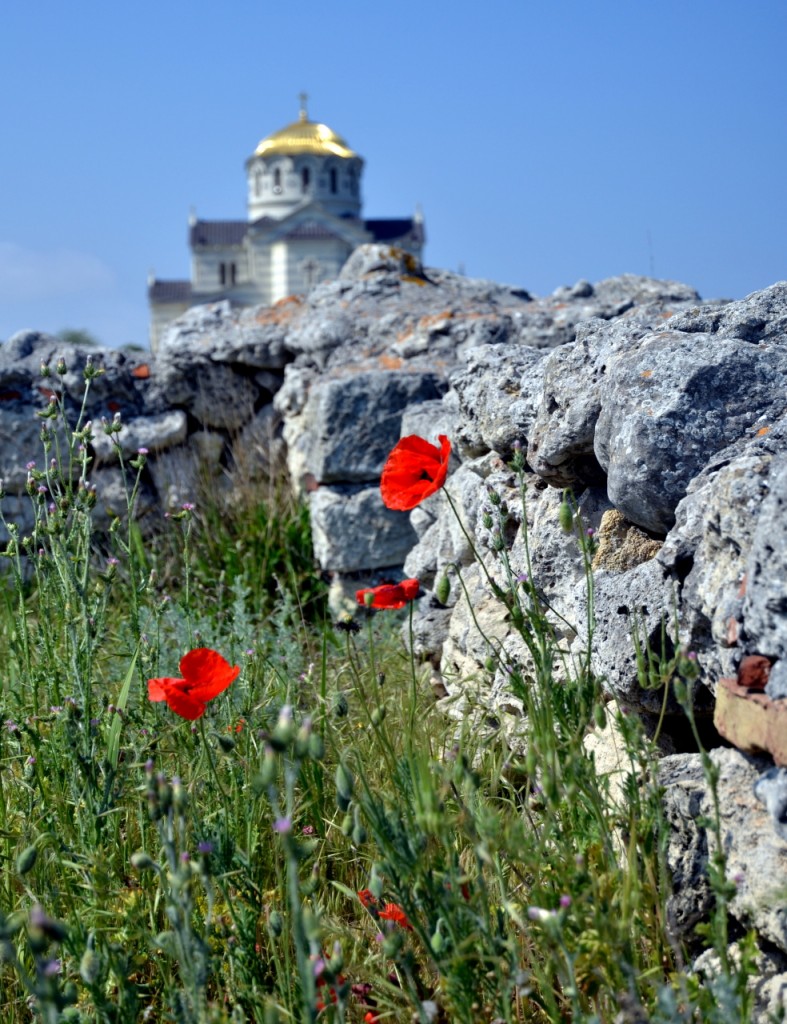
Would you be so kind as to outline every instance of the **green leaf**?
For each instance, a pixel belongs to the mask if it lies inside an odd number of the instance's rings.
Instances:
[[[116,715],[110,728],[107,750],[107,759],[113,770],[117,769],[117,764],[119,753],[120,734],[123,722],[120,715]],[[140,646],[137,646],[131,661],[115,705],[121,711],[125,711],[133,679]]]

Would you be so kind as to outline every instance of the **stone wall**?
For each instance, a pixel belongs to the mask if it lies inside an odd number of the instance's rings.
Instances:
[[[735,824],[732,848],[748,859],[740,827],[759,839],[757,874],[782,879],[787,865],[786,730],[766,727],[781,717],[787,682],[787,283],[775,284],[740,301],[705,304],[685,285],[626,275],[593,284],[584,281],[538,299],[519,289],[420,267],[398,250],[369,245],[356,251],[337,279],[269,308],[234,311],[225,303],[189,310],[163,337],[155,357],[73,349],[50,337],[24,331],[0,347],[0,470],[6,493],[4,513],[26,525],[26,462],[39,458],[39,418],[56,388],[76,415],[88,356],[106,371],[91,386],[88,405],[94,433],[90,479],[106,523],[119,506],[120,469],[100,421],[120,415],[123,452],[150,451],[137,512],[143,525],[194,496],[197,469],[227,490],[239,478],[247,488],[285,460],[292,481],[310,503],[316,558],[331,579],[334,613],[352,609],[355,588],[405,576],[418,576],[425,590],[415,620],[417,655],[432,665],[435,692],[486,709],[501,734],[515,737],[520,710],[501,673],[470,693],[465,680],[479,677],[487,654],[457,588],[445,607],[431,591],[448,564],[460,567],[477,617],[504,648],[516,651],[517,638],[483,577],[500,573],[495,537],[482,524],[492,490],[511,511],[504,540],[515,573],[526,572],[524,524],[535,585],[575,630],[566,642],[585,643],[586,585],[576,540],[562,532],[558,516],[564,487],[573,490],[584,527],[595,531],[593,664],[611,695],[646,718],[658,712],[662,695],[640,688],[630,629],[635,619],[642,639],[659,649],[664,621],[680,625],[669,641],[695,653],[699,672],[697,708],[740,748],[717,751],[746,824]],[[441,492],[408,514],[384,509],[377,484],[386,454],[401,436],[450,436],[454,449],[447,489],[474,544],[471,548]],[[675,755],[664,768],[675,781],[668,795],[678,841],[703,861],[703,832],[691,823],[705,797],[692,755]],[[732,909],[743,925],[758,927],[776,949],[787,955],[787,921],[781,912],[758,910],[770,899],[747,873]],[[516,448],[527,452],[527,495],[524,511],[509,463]],[[690,871],[676,846],[672,855],[677,878]],[[53,370],[62,357],[68,372],[41,377],[42,362]],[[679,707],[667,707],[679,731]],[[676,921],[691,917],[676,904]]]

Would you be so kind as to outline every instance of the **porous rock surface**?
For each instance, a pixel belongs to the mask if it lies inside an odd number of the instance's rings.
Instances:
[[[335,614],[355,608],[354,589],[406,574],[419,576],[425,591],[413,621],[416,655],[429,665],[435,690],[454,713],[481,713],[485,727],[515,742],[523,710],[499,664],[490,669],[490,647],[525,665],[528,655],[506,609],[492,593],[489,580],[503,588],[526,578],[548,604],[566,650],[577,653],[588,643],[587,572],[577,538],[589,530],[595,596],[592,664],[612,698],[648,721],[661,711],[661,694],[642,685],[631,631],[658,656],[685,649],[696,659],[695,707],[708,724],[719,680],[737,675],[743,657],[762,654],[771,670],[765,691],[775,702],[787,697],[787,285],[779,282],[740,301],[706,303],[687,285],[626,275],[593,284],[583,281],[539,299],[520,289],[418,266],[389,246],[361,246],[337,279],[271,307],[238,311],[225,302],[190,310],[167,330],[156,354],[79,349],[37,332],[21,332],[0,347],[0,475],[4,482],[3,516],[23,531],[32,525],[26,463],[40,458],[39,415],[53,399],[62,401],[73,424],[81,406],[87,359],[103,371],[91,383],[84,414],[92,420],[90,482],[97,488],[100,523],[123,514],[122,466],[142,447],[148,452],[135,511],[146,529],[165,511],[197,497],[197,476],[208,476],[216,493],[251,484],[283,464],[310,506],[316,559],[330,579]],[[785,879],[784,809],[764,782],[758,799],[752,787],[771,761],[716,749],[732,860],[745,876],[731,908],[744,927],[754,927],[772,947],[787,954],[784,914],[768,886]],[[669,813],[678,838],[670,856],[676,882],[674,927],[688,930],[708,910],[700,873],[710,839],[697,821],[708,805],[697,763],[678,753],[664,765]],[[390,446],[407,433],[452,438],[453,452],[447,486],[410,513],[390,512],[379,499],[379,474]],[[576,516],[571,534],[561,528],[562,488],[572,489]],[[445,607],[433,595],[436,582],[449,568],[454,585]],[[681,708],[670,698],[665,731],[680,730]],[[525,453],[524,494],[510,464],[515,452]],[[102,430],[118,416],[122,430],[110,438]]]

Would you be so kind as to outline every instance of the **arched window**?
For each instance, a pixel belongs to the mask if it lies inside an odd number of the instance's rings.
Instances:
[[[262,194],[263,188],[263,172],[261,168],[257,168],[254,175],[255,183],[255,192],[258,196]]]
[[[273,174],[273,188],[277,193],[281,191],[281,171],[279,167],[275,167]]]
[[[330,170],[330,190],[332,194],[337,194],[337,173],[336,168],[332,167]]]
[[[308,192],[310,183],[310,169],[307,167],[303,167],[301,171],[302,192],[304,193]]]

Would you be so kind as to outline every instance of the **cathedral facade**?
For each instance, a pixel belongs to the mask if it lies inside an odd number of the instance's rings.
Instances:
[[[320,281],[335,277],[354,248],[369,241],[397,245],[420,259],[425,237],[422,217],[367,220],[362,217],[361,180],[364,160],[326,125],[309,120],[302,95],[299,120],[264,138],[246,162],[248,219],[243,221],[203,220],[190,215],[191,280],[159,280],[152,276],[147,284],[151,318],[151,347],[154,352],[163,329],[190,306],[226,299],[236,306],[270,305],[292,294],[303,294]]]

